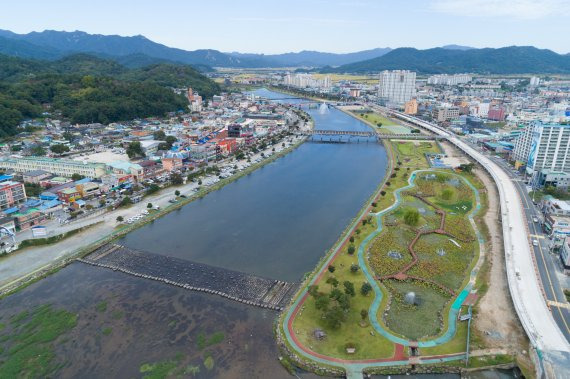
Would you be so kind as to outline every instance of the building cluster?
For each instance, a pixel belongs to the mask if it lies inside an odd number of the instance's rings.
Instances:
[[[331,79],[329,75],[327,75],[321,78],[315,77],[314,75],[306,73],[298,73],[294,74],[288,73],[283,77],[283,81],[282,83],[286,86],[290,86],[298,88],[303,89],[307,88],[317,90],[324,90],[326,91],[331,89],[332,85]]]
[[[456,74],[452,75],[443,74],[439,75],[434,75],[430,76],[427,80],[427,84],[432,85],[439,85],[452,86],[460,84],[464,84],[468,83],[472,81],[472,76],[469,74]]]
[[[182,174],[247,149],[265,141],[273,141],[299,119],[298,115],[288,106],[262,100],[251,95],[236,93],[218,95],[206,102],[190,88],[180,91],[188,95],[189,112],[170,113],[166,118],[150,118],[110,124],[71,125],[60,120],[32,121],[41,130],[35,133],[21,133],[16,141],[0,146],[0,206],[1,230],[22,231],[60,217],[114,205],[128,192],[136,199],[150,184],[165,185],[173,174]],[[65,152],[53,153],[55,145],[66,145]]]

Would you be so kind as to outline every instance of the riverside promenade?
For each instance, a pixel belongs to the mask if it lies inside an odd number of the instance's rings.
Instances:
[[[84,258],[78,258],[77,261],[95,266],[114,270],[138,277],[157,281],[191,290],[218,295],[248,305],[280,311],[286,305],[297,288],[296,284],[283,281],[264,278],[245,273],[207,265],[167,256],[134,250],[118,244],[110,243],[99,248]]]

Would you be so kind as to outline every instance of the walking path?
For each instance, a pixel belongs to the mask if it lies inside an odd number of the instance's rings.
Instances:
[[[367,216],[367,212],[365,212],[353,222],[348,232],[321,266],[320,270],[306,286],[288,309],[283,321],[283,329],[287,340],[297,353],[313,361],[329,365],[342,367],[350,378],[362,377],[362,371],[366,368],[405,365],[410,364],[410,359],[405,359],[404,348],[410,346],[412,341],[407,340],[393,334],[382,326],[377,317],[383,294],[373,274],[366,264],[365,257],[365,250],[368,245],[382,230],[382,216],[398,207],[401,202],[401,193],[414,187],[414,181],[419,173],[438,171],[431,168],[413,171],[408,180],[408,185],[394,191],[395,201],[391,206],[377,213],[371,213],[376,217],[378,228],[365,238],[359,246],[357,255],[360,268],[373,289],[375,297],[368,313],[371,324],[377,332],[395,344],[395,351],[392,358],[360,360],[347,360],[326,356],[312,351],[302,344],[296,336],[293,327],[294,319],[308,295],[307,289],[309,285],[314,285],[321,279],[327,268],[340,252],[351,234],[357,227],[361,219]],[[438,337],[430,340],[416,342],[412,343],[419,347],[431,347],[440,345],[449,341],[454,337],[456,330],[457,317],[462,304],[469,294],[475,283],[477,275],[485,257],[484,240],[475,223],[473,217],[481,208],[480,198],[478,190],[465,178],[453,173],[463,181],[474,191],[476,204],[468,215],[471,224],[477,235],[480,250],[478,260],[471,271],[469,281],[453,302],[450,308],[446,332]],[[439,363],[466,358],[464,353],[437,356],[413,357],[414,362],[420,364]],[[370,209],[373,199],[365,208]]]

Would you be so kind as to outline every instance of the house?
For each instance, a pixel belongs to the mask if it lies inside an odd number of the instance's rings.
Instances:
[[[49,172],[42,170],[32,170],[23,173],[23,181],[26,183],[31,183],[38,184],[43,180],[48,178],[52,176]]]
[[[173,171],[177,169],[181,169],[183,167],[183,163],[181,158],[173,157],[169,158],[163,158],[162,161],[162,165],[163,169],[169,172]]]
[[[26,230],[36,225],[40,224],[46,220],[45,214],[41,213],[38,208],[22,208],[17,213],[12,214],[15,223],[16,229],[21,231]]]

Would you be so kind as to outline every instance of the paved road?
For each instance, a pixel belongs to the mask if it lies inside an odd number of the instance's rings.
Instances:
[[[532,239],[539,242],[538,246],[533,246],[535,258],[547,300],[561,304],[560,306],[552,305],[550,307],[554,318],[567,340],[570,342],[570,310],[563,305],[570,306],[565,297],[563,291],[563,287],[560,282],[558,276],[561,271],[559,264],[559,258],[549,252],[551,240],[544,234],[539,223],[533,222],[533,218],[542,218],[540,212],[533,203],[531,198],[528,193],[525,183],[521,177],[515,174],[511,167],[502,159],[491,157],[493,161],[501,166],[509,175],[513,181],[518,192],[522,200],[525,213]]]

